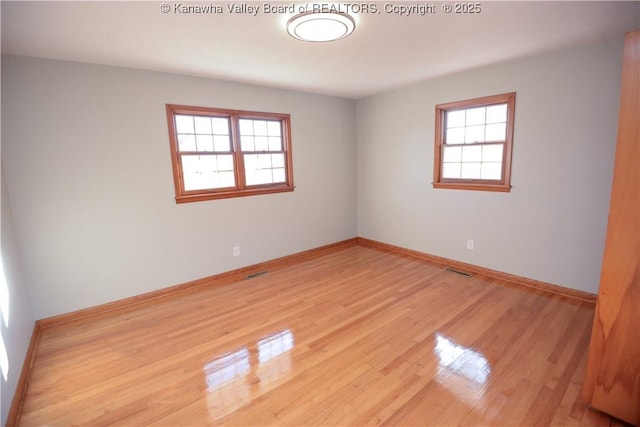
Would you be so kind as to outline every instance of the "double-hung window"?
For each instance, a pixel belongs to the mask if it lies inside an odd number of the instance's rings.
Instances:
[[[175,105],[168,104],[167,113],[176,197],[178,203],[290,191],[294,190],[290,129],[290,116],[286,114],[255,112]]]
[[[515,92],[438,105],[436,105],[436,125],[433,188],[445,188],[509,192],[510,188],[511,160],[515,103]]]

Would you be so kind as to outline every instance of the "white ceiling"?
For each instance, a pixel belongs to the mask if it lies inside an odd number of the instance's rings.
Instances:
[[[613,37],[621,37],[624,32],[640,28],[640,1],[611,2],[579,1],[550,2],[544,1],[482,1],[479,14],[444,14],[441,1],[429,3],[435,7],[436,14],[404,16],[385,12],[385,4],[409,6],[428,3],[397,1],[373,2],[379,13],[360,13],[355,33],[346,39],[329,43],[305,43],[287,36],[283,26],[290,15],[264,13],[263,4],[290,5],[294,2],[270,1],[204,2],[170,0],[170,13],[161,13],[161,1],[113,2],[84,1],[64,2],[1,2],[2,53],[154,70],[258,84],[357,99],[424,79],[536,53]],[[182,14],[174,11],[177,4],[188,5],[221,5],[223,14]],[[227,8],[231,4],[260,6],[259,14],[230,13]],[[295,2],[297,7],[308,2]]]

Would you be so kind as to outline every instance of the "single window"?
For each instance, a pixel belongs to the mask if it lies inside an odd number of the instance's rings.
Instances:
[[[511,159],[515,102],[515,93],[503,94],[437,105],[435,121],[436,126],[433,188],[444,188],[509,192],[510,188]]]
[[[176,197],[178,203],[290,191],[294,190],[290,130],[290,116],[286,114],[266,113],[175,105],[167,104],[167,113]]]

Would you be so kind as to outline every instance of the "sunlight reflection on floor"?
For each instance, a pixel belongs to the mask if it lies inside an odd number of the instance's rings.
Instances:
[[[259,396],[265,393],[275,386],[278,380],[291,371],[291,362],[290,351],[293,347],[295,342],[292,330],[286,329],[258,340],[256,344],[252,344],[219,356],[204,366],[204,370],[208,393],[207,402],[209,413],[209,418],[214,421],[227,415],[250,403],[254,395]]]
[[[434,351],[439,360],[438,368],[435,379],[443,386],[452,392],[467,404],[476,408],[484,407],[484,397],[487,383],[491,373],[491,365],[482,353],[463,346],[440,334],[436,334],[436,343]]]

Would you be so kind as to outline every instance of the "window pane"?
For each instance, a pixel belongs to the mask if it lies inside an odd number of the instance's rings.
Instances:
[[[241,147],[242,151],[255,151],[255,147],[254,138],[253,136],[242,136],[241,139]]]
[[[466,122],[465,122],[467,126],[485,124],[485,119],[486,107],[480,107],[478,108],[474,108],[466,110]]]
[[[442,172],[443,178],[460,178],[461,167],[461,163],[444,163],[443,166]]]
[[[196,151],[196,143],[195,136],[193,135],[178,135],[178,139],[179,151]]]
[[[477,126],[470,126],[466,128],[465,143],[484,142],[484,125]]]
[[[216,135],[213,137],[214,143],[215,151],[231,151],[230,148],[230,140],[228,135]]]
[[[253,123],[254,130],[254,134],[257,135],[266,136],[267,134],[267,122],[263,120],[254,120]]]
[[[268,131],[268,135],[271,136],[277,136],[277,137],[281,136],[281,123],[279,122],[274,121],[270,121],[268,122],[267,123]]]
[[[216,161],[217,156],[211,155],[181,155],[182,161],[182,167],[184,173],[199,173],[215,171],[217,170]]]
[[[230,187],[235,187],[235,179],[233,171],[232,155],[181,155],[184,185],[186,191]]]
[[[216,174],[212,172],[208,173],[184,173],[183,177],[184,179],[184,186],[186,191],[208,189],[217,188]]]
[[[244,155],[244,167],[248,175],[248,171],[253,171],[257,169],[257,155]]]
[[[212,134],[211,119],[210,117],[194,116],[195,122],[195,127],[196,133],[201,134]]]
[[[495,145],[487,145],[483,146],[482,151],[482,162],[502,162],[503,145],[497,144]]]
[[[462,147],[462,162],[480,162],[482,158],[482,146],[478,145],[479,146],[466,146]]]
[[[245,159],[250,158],[250,161],[245,161],[245,168],[247,185],[252,185],[269,184],[272,182],[271,169],[270,170],[271,162],[270,158],[266,163],[264,158],[268,156],[257,154],[245,155]]]
[[[443,155],[443,162],[461,162],[462,156],[462,147],[446,147],[445,145]],[[464,148],[468,148],[470,147],[466,147]]]
[[[284,168],[285,162],[285,158],[284,154],[273,154],[271,155],[272,161],[272,166],[275,168]]]
[[[464,143],[465,128],[463,127],[459,127],[461,128],[457,128],[447,129],[446,141],[444,142],[447,144],[459,144]]]
[[[481,170],[481,178],[484,179],[500,180],[502,171],[502,163],[482,163]]]
[[[255,185],[268,184],[273,183],[272,173],[270,169],[263,170],[259,169],[250,170],[246,169],[246,181],[247,185]]]
[[[268,142],[268,138],[264,136],[256,136],[255,139],[255,150],[258,151],[267,151],[269,147]]]
[[[210,135],[196,135],[197,145],[197,151],[214,151],[213,137]]]
[[[199,156],[200,158],[200,171],[204,173],[205,172],[217,171],[215,170],[217,169],[216,158],[218,156],[206,155],[202,155],[204,156]]]
[[[218,158],[217,159],[217,170],[222,171],[229,171],[233,172],[234,168],[233,161],[233,156],[231,155],[218,155],[214,157]]]
[[[492,124],[486,126],[486,141],[505,141],[506,137],[506,123],[501,123],[499,124]]]
[[[283,168],[276,168],[278,169],[273,169],[273,182],[276,183],[282,183],[286,182],[285,173],[285,169]]]
[[[271,159],[271,155],[267,154],[265,155],[258,155],[257,167],[260,169],[270,169],[272,166]]]
[[[281,139],[280,137],[276,137],[270,136],[268,139],[269,151],[282,151],[282,144]]]
[[[247,185],[256,185],[285,182],[284,154],[244,154],[246,181]]]
[[[488,107],[487,108],[486,119],[486,123],[498,123],[507,121],[507,104],[500,104]]]
[[[240,130],[240,134],[243,135],[254,135],[253,126],[253,122],[252,120],[244,119],[240,119],[239,122]]]
[[[193,116],[181,115],[175,115],[176,129],[176,133],[194,133],[194,129]]]
[[[212,121],[212,128],[213,134],[222,135],[228,135],[229,133],[229,119],[227,118],[223,118],[215,117],[211,119]]]
[[[221,188],[230,187],[234,187],[235,185],[235,177],[233,172],[221,172],[219,173],[218,174],[218,186]]]
[[[461,127],[465,125],[465,110],[460,110],[458,111],[450,111],[445,114],[447,114],[446,118],[447,128]]]
[[[235,187],[235,178],[233,170],[233,163],[231,155],[184,155],[182,158],[183,178],[186,191],[208,189]]]
[[[480,179],[480,163],[463,163],[461,171],[461,178],[466,179]]]
[[[269,184],[273,183],[272,169],[262,169],[264,170],[259,170],[257,174],[258,178],[256,184]]]
[[[182,168],[184,173],[199,172],[199,156],[187,155],[181,156],[182,162]]]

